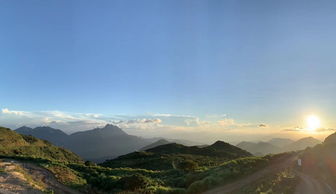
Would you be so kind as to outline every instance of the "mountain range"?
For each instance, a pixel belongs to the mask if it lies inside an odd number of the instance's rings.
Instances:
[[[236,146],[242,149],[246,150],[255,155],[260,156],[268,154],[273,154],[285,152],[303,150],[308,147],[312,147],[316,145],[321,143],[322,142],[312,137],[307,137],[294,141],[290,139],[282,138],[274,138],[269,141],[265,142],[262,141],[258,142],[250,142],[244,141],[237,144]]]
[[[32,128],[25,126],[16,129],[15,131],[21,134],[27,135],[31,135],[38,138],[46,140],[54,144],[68,149],[85,159],[96,162],[102,162],[107,159],[111,159],[125,154],[139,150],[147,146],[151,148],[162,144],[162,138],[144,138],[127,134],[120,127],[108,124],[101,128],[97,128],[90,130],[78,132],[69,135],[59,129],[55,129],[47,126]],[[172,143],[173,142],[189,146],[198,144],[198,143],[186,140],[170,139],[165,141]],[[159,143],[155,144],[156,140]],[[154,143],[152,146],[148,145]]]
[[[117,156],[129,153],[137,150],[153,142],[147,139],[131,135],[128,134],[118,127],[113,125],[108,125],[102,128],[96,128],[91,130],[78,132],[69,135],[60,130],[49,127],[39,127],[33,128],[25,127],[21,127],[15,130],[17,132],[21,134],[30,135],[38,138],[47,140],[56,145],[64,147],[74,152],[79,155],[86,160],[90,160],[98,162],[117,157]]]

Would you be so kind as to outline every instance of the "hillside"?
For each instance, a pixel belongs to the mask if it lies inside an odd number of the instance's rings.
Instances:
[[[146,146],[140,149],[140,151],[144,151],[158,146],[167,144],[172,143],[164,139],[159,139],[161,140],[157,140],[157,141]]]
[[[331,145],[336,145],[336,133],[335,133],[331,135],[327,137],[326,137],[323,144],[333,146]]]
[[[236,147],[224,142],[218,141],[213,144],[202,148],[195,146],[185,146],[180,144],[172,143],[155,147],[147,150],[143,152],[135,152],[121,156],[116,159],[106,161],[101,165],[111,167],[122,167],[141,168],[153,170],[164,170],[171,169],[175,168],[176,164],[181,161],[188,160],[194,161],[197,165],[204,166],[212,166],[217,165],[222,162],[238,158],[251,156],[250,153],[237,147]]]
[[[323,180],[330,185],[334,189],[336,189],[336,170],[335,166],[336,162],[336,153],[335,149],[336,145],[336,133],[334,133],[326,138],[322,144],[319,144],[314,147],[306,149],[301,155],[302,163],[303,164],[302,169],[307,172],[314,176]]]
[[[78,132],[68,135],[60,130],[49,127],[39,127],[32,129],[33,128],[23,127],[19,128],[15,131],[22,134],[31,135],[35,137],[47,140],[51,142],[56,145],[63,146],[79,155],[86,160],[90,160],[94,161],[101,162],[108,158],[114,158],[120,155],[126,154],[137,150],[151,143],[149,140],[135,136],[129,135],[117,126],[111,125],[107,125],[102,128],[97,128],[90,130]]]
[[[0,127],[0,156],[19,156],[37,158],[42,158],[51,160],[55,160],[69,162],[78,162],[82,161],[78,156],[71,152],[62,148],[55,146],[48,142],[31,136],[23,135],[17,133],[7,128]]]

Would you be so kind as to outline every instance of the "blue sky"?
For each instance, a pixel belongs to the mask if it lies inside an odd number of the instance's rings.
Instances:
[[[242,123],[266,123],[272,125],[296,125],[301,117],[312,112],[317,113],[330,122],[335,115],[336,80],[335,37],[336,3],[332,1],[281,1],[259,0],[255,1],[241,0],[224,1],[216,0],[209,1],[199,0],[114,1],[104,0],[97,1],[41,0],[22,1],[16,0],[1,0],[0,5],[0,70],[1,74],[0,91],[0,105],[2,109],[31,112],[48,111],[59,111],[67,113],[91,113],[107,115],[126,115],[132,117],[157,114],[190,115],[206,120],[211,115],[225,115]]]

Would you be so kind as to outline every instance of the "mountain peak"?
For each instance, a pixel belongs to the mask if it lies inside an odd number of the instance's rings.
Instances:
[[[110,124],[105,125],[103,128],[97,128],[97,130],[107,132],[113,132],[114,135],[126,135],[127,133],[122,130],[122,129],[117,126]]]
[[[310,136],[311,137],[307,137],[299,139],[298,142],[301,141],[308,141],[313,142],[320,143],[320,140],[319,140],[315,138]]]
[[[217,140],[219,141],[217,141],[210,146],[210,147],[217,148],[225,147],[229,145],[230,145],[230,144],[223,141]]]
[[[25,126],[21,126],[23,127],[19,127],[19,128],[15,130],[20,131],[27,131],[34,130],[32,128]]]
[[[83,136],[81,135],[88,136],[92,136],[90,137],[97,136],[107,138],[113,136],[121,136],[128,135],[127,133],[122,130],[122,129],[117,126],[110,124],[108,124],[103,127],[100,128],[100,127],[95,128],[95,129],[84,131],[74,132],[76,133],[71,134],[71,136],[79,136],[77,135]]]

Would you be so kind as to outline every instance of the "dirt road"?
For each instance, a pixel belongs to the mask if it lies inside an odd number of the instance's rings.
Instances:
[[[259,179],[267,175],[278,171],[282,169],[285,169],[289,167],[293,164],[296,159],[296,155],[292,157],[288,158],[282,158],[273,164],[267,167],[248,176],[238,180],[232,183],[224,185],[225,186],[218,187],[212,190],[205,192],[205,194],[217,194],[230,193]]]
[[[307,174],[305,174],[301,172],[297,172],[297,173],[301,180],[298,186],[297,186],[295,194],[336,194],[330,186],[326,183],[324,183],[313,177]]]
[[[36,166],[32,164],[13,160],[6,159],[2,159],[0,162],[0,194],[11,194],[15,193],[26,194],[40,194],[44,191],[52,191],[57,194],[77,194],[80,193],[58,182],[51,172],[41,167]]]

